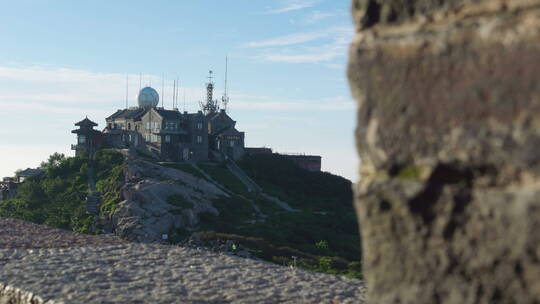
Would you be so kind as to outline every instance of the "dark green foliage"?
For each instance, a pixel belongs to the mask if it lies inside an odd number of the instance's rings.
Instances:
[[[86,176],[87,170],[85,159],[76,157],[68,158],[61,154],[55,153],[46,162],[42,163],[42,168],[46,171],[41,175],[29,178],[19,187],[17,197],[0,202],[0,216],[16,218],[59,228],[72,230],[78,232],[89,232],[90,226],[94,225],[92,217],[86,214],[84,201],[87,194]]]
[[[257,224],[251,230],[274,242],[295,242],[300,249],[320,255],[320,248],[315,247],[315,243],[322,240],[326,240],[328,250],[334,254],[355,261],[360,255],[360,246],[357,220],[352,202],[352,185],[349,180],[324,172],[311,172],[298,167],[295,163],[284,157],[276,154],[268,155],[261,155],[247,157],[238,163],[246,173],[268,192],[282,199],[302,212],[271,215],[264,224]]]
[[[112,213],[116,210],[118,204],[121,200],[120,188],[124,179],[123,171],[124,169],[124,158],[122,154],[114,150],[104,149],[97,152],[94,158],[95,176],[97,177],[96,188],[101,194],[100,214],[106,216]]]
[[[289,199],[291,203],[295,203],[300,207],[305,207],[315,209],[318,207],[328,208],[330,203],[332,203],[332,207],[352,209],[352,183],[347,179],[325,172],[312,172],[299,167],[292,161],[282,156],[275,154],[267,155],[261,154],[248,157],[238,163],[250,177],[267,191],[276,193],[285,200]]]
[[[245,224],[245,222],[254,218],[255,212],[250,202],[239,196],[234,196],[230,197],[222,197],[213,201],[213,205],[219,212],[219,216],[216,216],[210,213],[204,213],[200,215],[201,226],[202,230],[212,230],[227,233],[238,231],[239,227]]]
[[[168,203],[175,206],[180,207],[184,209],[188,209],[193,208],[193,203],[192,203],[186,199],[183,195],[177,194],[176,195],[172,195],[168,197],[167,202]]]
[[[232,173],[228,170],[224,164],[218,165],[201,164],[203,163],[197,165],[202,169],[213,179],[220,184],[224,186],[229,190],[237,194],[242,194],[246,195],[249,194],[244,184]]]
[[[124,166],[121,164],[113,167],[110,172],[109,176],[103,174],[101,180],[100,178],[96,184],[96,188],[101,194],[100,214],[107,215],[113,213],[116,209],[121,199],[120,189],[124,178],[123,174],[123,170]]]
[[[63,229],[67,229],[82,233],[98,233],[99,229],[90,229],[97,225],[91,216],[86,213],[85,199],[88,194],[88,176],[93,174],[89,170],[89,160],[84,157],[66,157],[58,152],[49,157],[48,161],[41,164],[44,174],[29,178],[19,187],[17,197],[0,202],[0,216],[16,218]],[[99,184],[110,184],[122,177],[123,157],[120,153],[112,150],[104,150],[97,153],[93,164],[95,168],[94,172]],[[107,200],[119,199],[118,191],[110,193],[107,187],[101,188],[106,203]]]

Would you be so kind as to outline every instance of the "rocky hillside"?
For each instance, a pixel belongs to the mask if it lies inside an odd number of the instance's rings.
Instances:
[[[211,247],[215,249],[235,252],[239,255],[287,265],[292,264],[312,270],[346,275],[357,278],[361,276],[357,226],[352,203],[351,181],[326,173],[304,171],[291,162],[276,155],[251,157],[237,164],[196,163],[160,163],[148,156],[102,149],[91,163],[77,158],[59,158],[47,165],[46,173],[29,181],[27,189],[23,188],[18,198],[0,204],[0,216],[14,217],[86,233],[112,232],[124,239],[137,242],[162,242]],[[91,216],[85,212],[85,199],[88,195],[94,197],[100,210]],[[66,220],[57,222],[50,220],[61,208]],[[60,199],[56,193],[61,192],[60,197],[71,196],[72,201]],[[33,211],[26,210],[27,206],[39,206]],[[36,193],[44,194],[36,204]],[[54,205],[56,212],[49,211]],[[50,183],[59,185],[50,188]]]

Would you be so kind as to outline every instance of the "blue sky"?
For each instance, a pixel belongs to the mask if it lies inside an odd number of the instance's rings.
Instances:
[[[225,56],[229,57],[229,79],[230,113],[240,130],[246,132],[246,145],[251,146],[267,146],[279,151],[322,155],[324,170],[355,180],[357,160],[353,138],[355,109],[345,77],[347,48],[354,34],[347,0],[318,0],[144,1],[21,1],[0,1],[4,9],[0,13],[0,176],[12,175],[15,169],[36,166],[55,150],[71,156],[70,144],[74,143],[73,123],[87,116],[104,127],[104,118],[119,108],[125,107],[126,93],[126,73],[129,79],[128,102],[133,107],[142,74],[142,86],[152,84],[164,98],[165,107],[171,107],[172,83],[177,76],[181,82],[180,105],[183,109],[184,91],[187,111],[197,111],[199,100],[204,99],[204,86],[209,69],[214,71],[217,97],[223,93]]]

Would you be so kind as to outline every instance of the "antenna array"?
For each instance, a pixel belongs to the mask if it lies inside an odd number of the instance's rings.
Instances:
[[[228,69],[228,58],[226,55],[225,68],[225,82],[224,93],[222,97],[222,108],[227,112],[228,109],[227,108],[229,101],[229,99],[227,91],[227,87]]]
[[[205,102],[199,102],[202,111],[205,115],[219,111],[219,105],[218,100],[214,100],[213,98],[213,94],[214,84],[212,80],[213,78],[213,71],[210,70],[209,73],[209,78],[208,76],[209,81],[207,84],[207,97]]]

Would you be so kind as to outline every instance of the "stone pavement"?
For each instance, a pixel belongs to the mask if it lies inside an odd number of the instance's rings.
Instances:
[[[0,304],[13,303],[203,303],[364,303],[365,289],[361,281],[347,278],[292,269],[268,263],[190,248],[143,244],[126,244],[92,248],[20,249],[0,249]]]

